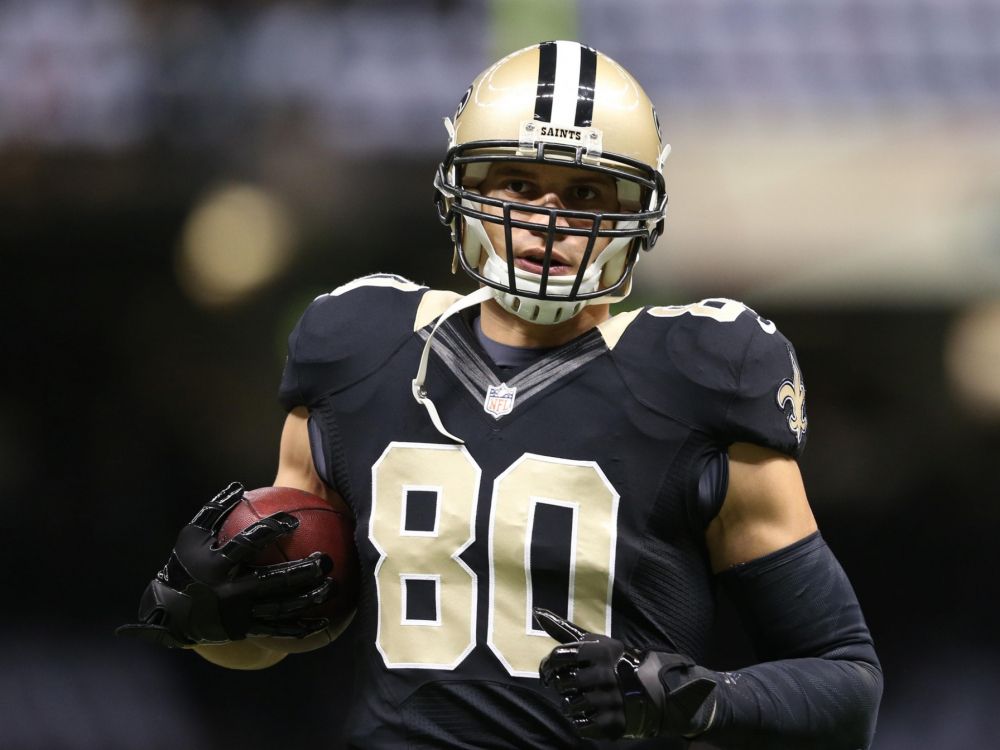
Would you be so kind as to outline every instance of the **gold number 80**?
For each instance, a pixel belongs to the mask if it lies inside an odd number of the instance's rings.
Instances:
[[[388,668],[455,669],[475,647],[478,616],[477,574],[459,557],[475,540],[476,514],[482,471],[464,446],[392,442],[372,468],[373,500],[369,537],[381,556],[375,570],[378,607],[377,646]],[[596,462],[567,460],[525,453],[494,480],[489,512],[489,593],[486,604],[486,643],[511,675],[537,678],[537,665],[553,646],[553,640],[535,628],[531,618],[531,545],[536,507],[540,504],[558,505],[572,511],[568,604],[569,617],[592,632],[609,633],[619,496]],[[419,621],[407,618],[406,593],[410,581],[433,581],[436,617]],[[436,493],[436,513],[432,529],[407,530],[407,498],[413,490]]]

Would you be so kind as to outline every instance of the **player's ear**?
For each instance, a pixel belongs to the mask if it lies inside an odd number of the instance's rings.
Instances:
[[[543,630],[551,637],[562,644],[572,643],[584,640],[592,634],[575,624],[544,608],[534,607],[533,612],[534,619]]]

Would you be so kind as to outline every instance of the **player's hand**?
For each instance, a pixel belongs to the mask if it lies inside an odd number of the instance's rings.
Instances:
[[[219,643],[242,639],[249,635],[272,635],[304,637],[327,626],[327,619],[299,617],[303,610],[326,601],[331,594],[332,581],[326,576],[332,565],[330,558],[318,553],[303,559],[267,566],[252,566],[248,562],[261,550],[298,527],[298,519],[286,513],[278,513],[260,520],[236,535],[221,546],[216,546],[218,529],[227,515],[241,500],[245,488],[233,482],[205,505],[180,532],[168,561],[146,588],[139,605],[138,623],[120,626],[116,634],[138,637],[167,647],[183,647],[205,643]]]
[[[549,635],[560,643],[540,664],[540,674],[544,684],[558,694],[562,711],[580,736],[594,739],[641,738],[667,735],[692,737],[705,731],[711,724],[715,707],[716,673],[697,666],[688,658],[678,654],[663,652],[644,652],[628,648],[619,640],[604,635],[592,634],[548,610],[536,607],[533,611],[535,620]]]

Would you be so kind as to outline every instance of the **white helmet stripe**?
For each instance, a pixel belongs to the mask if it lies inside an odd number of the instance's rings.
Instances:
[[[538,44],[539,60],[534,117],[536,121],[588,127],[592,124],[594,91],[596,79],[597,55],[595,50],[575,42],[563,41],[551,41]]]
[[[581,45],[574,42],[556,41],[556,64],[551,122],[561,125],[575,125],[580,79]]]

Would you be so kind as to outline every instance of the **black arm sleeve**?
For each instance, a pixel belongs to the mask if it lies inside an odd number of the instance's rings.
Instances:
[[[714,721],[701,738],[723,747],[786,749],[858,750],[870,747],[882,691],[882,670],[856,596],[840,564],[818,532],[783,549],[719,574],[719,581],[732,598],[763,662],[737,672],[724,673],[716,693],[718,699]]]

